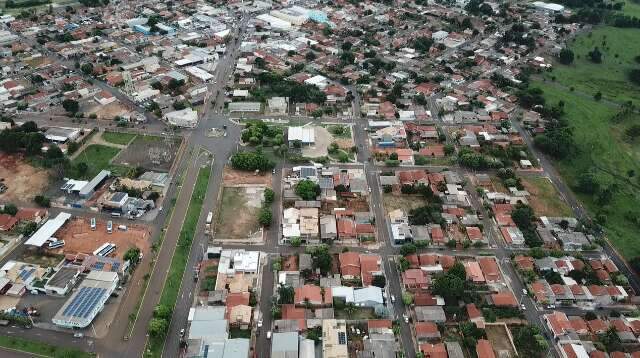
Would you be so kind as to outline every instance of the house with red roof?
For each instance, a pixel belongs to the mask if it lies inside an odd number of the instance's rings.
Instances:
[[[491,302],[498,307],[518,307],[518,303],[515,297],[512,292],[508,291],[496,293],[490,295]]]
[[[322,290],[319,286],[308,284],[300,287],[295,288],[294,299],[294,303],[297,305],[303,305],[307,302],[312,305],[317,306],[322,305],[324,301],[323,302]]]
[[[414,326],[415,330],[416,337],[419,342],[427,342],[441,339],[441,335],[436,324],[433,322],[415,322]]]
[[[400,184],[403,185],[409,185],[424,184],[428,186],[429,182],[427,173],[423,170],[400,170],[395,173],[397,177]]]
[[[440,246],[442,246],[446,244],[444,233],[443,229],[438,225],[430,227],[430,234],[431,240],[433,245]]]
[[[370,254],[360,254],[360,260],[361,272],[362,284],[364,287],[372,285],[373,277],[383,275],[381,268],[382,258],[378,255]]]
[[[13,229],[18,222],[17,218],[11,215],[7,214],[0,214],[0,231],[9,231]]]
[[[420,352],[421,351],[425,358],[446,358],[449,356],[443,343],[432,344],[430,343],[423,343],[419,345]]]
[[[494,352],[491,343],[487,340],[483,339],[479,339],[477,343],[476,348],[476,354],[478,358],[496,358],[496,356]]]
[[[360,254],[356,252],[350,252],[344,252],[339,254],[340,273],[341,273],[343,279],[349,280],[357,278],[360,278],[360,273],[361,269],[360,264]]]
[[[405,288],[410,289],[421,289],[425,290],[429,287],[430,283],[430,279],[424,271],[420,269],[408,269],[402,273],[402,283]]]
[[[482,314],[475,304],[471,303],[466,305],[466,309],[468,317],[471,322],[475,323],[478,328],[484,328],[485,324],[484,318]]]
[[[493,257],[485,257],[477,260],[485,278],[486,282],[493,283],[501,281],[501,275],[497,263]]]

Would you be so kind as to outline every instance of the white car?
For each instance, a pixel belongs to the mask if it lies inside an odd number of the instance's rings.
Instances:
[[[179,335],[181,336],[179,337],[184,337],[185,333],[185,329],[183,329],[185,328],[181,329]]]
[[[268,331],[267,334],[267,339],[271,339],[272,332],[270,331]]]
[[[409,318],[407,314],[405,314],[407,313],[403,314],[403,316],[405,323],[409,323]]]
[[[526,289],[524,288],[523,287],[522,291],[524,295],[527,295],[528,293]]]
[[[526,308],[525,304],[521,304],[521,308],[522,310],[526,310]]]
[[[394,295],[391,295],[391,299],[392,303],[395,303],[395,299],[396,300]]]
[[[261,321],[260,319],[257,324],[257,327],[260,328],[262,327],[263,323],[262,319]]]
[[[83,333],[77,332],[78,333],[74,333],[73,337],[76,338],[81,338],[83,337]]]

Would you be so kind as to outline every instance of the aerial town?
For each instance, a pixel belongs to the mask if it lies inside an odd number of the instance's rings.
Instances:
[[[640,236],[640,119],[640,0],[495,1],[491,0],[222,0],[0,0],[0,357],[427,358],[640,358]]]

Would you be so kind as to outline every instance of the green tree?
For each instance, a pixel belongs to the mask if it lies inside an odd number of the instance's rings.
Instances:
[[[314,182],[306,179],[301,181],[296,185],[295,192],[299,196],[304,200],[315,200],[320,193],[320,189],[319,185]]]
[[[374,275],[372,281],[372,285],[375,286],[382,288],[384,288],[386,285],[386,279],[384,275]]]
[[[264,192],[264,201],[266,205],[270,205],[274,201],[275,197],[275,192],[270,188],[266,188]]]
[[[574,60],[574,55],[573,51],[567,48],[564,48],[560,51],[559,56],[559,62],[565,65],[570,65]]]
[[[270,226],[272,222],[273,218],[272,211],[268,208],[262,208],[259,213],[259,215],[258,220],[261,225],[266,226]]]
[[[400,254],[403,256],[405,256],[416,253],[417,251],[417,249],[415,245],[411,243],[405,243],[400,249]]]
[[[168,328],[169,325],[167,320],[160,318],[152,318],[150,322],[149,323],[148,331],[151,336],[154,337],[158,338],[163,337],[166,335]]]
[[[278,288],[278,303],[281,304],[292,304],[294,303],[295,293],[294,288],[290,286],[286,285],[280,284]]]
[[[140,256],[140,249],[136,247],[130,247],[125,253],[123,257],[124,261],[129,261],[134,267],[139,262]]]
[[[463,280],[456,276],[448,274],[444,274],[436,277],[433,286],[433,293],[440,295],[448,302],[457,302],[457,300],[461,298],[464,293],[464,280]]]
[[[93,64],[91,63],[83,63],[80,68],[82,72],[86,75],[89,75],[93,73]]]
[[[542,335],[540,330],[537,326],[531,325],[516,327],[513,330],[513,337],[515,345],[522,356],[531,357],[542,357],[548,348],[548,344],[546,340]]]
[[[3,209],[2,212],[9,215],[14,216],[17,214],[18,210],[17,206],[11,203],[7,203],[9,204],[5,204]]]
[[[79,106],[78,102],[72,99],[66,99],[62,101],[62,105],[63,107],[67,112],[74,113],[78,112],[79,108]]]
[[[404,292],[402,295],[402,301],[405,306],[408,306],[412,304],[414,299],[413,295],[409,292]]]
[[[38,205],[42,207],[50,207],[50,200],[48,197],[41,195],[36,195],[34,198],[34,202]]]

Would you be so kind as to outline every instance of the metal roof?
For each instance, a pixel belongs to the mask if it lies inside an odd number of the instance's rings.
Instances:
[[[63,212],[61,212],[55,218],[48,221],[37,230],[25,243],[27,245],[31,245],[40,247],[56,233],[64,224],[67,220],[71,218],[71,214]]]
[[[109,176],[111,175],[111,172],[107,170],[101,170],[96,176],[79,191],[79,195],[83,196],[84,195],[89,195],[95,188],[101,182]]]

